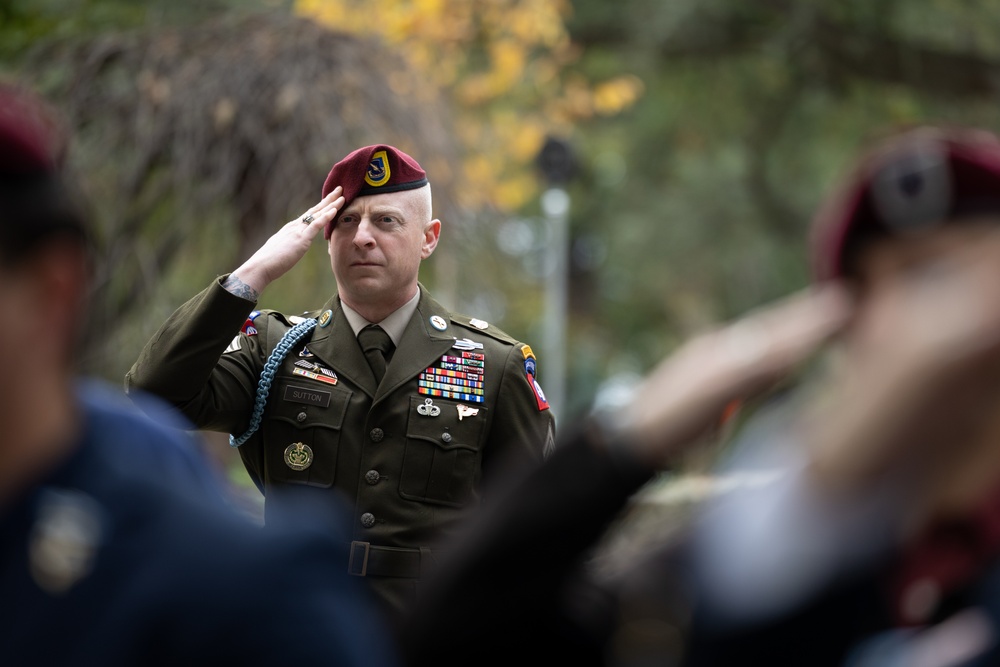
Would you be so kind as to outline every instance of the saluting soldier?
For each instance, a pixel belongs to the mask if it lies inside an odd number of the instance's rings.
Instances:
[[[287,484],[307,488],[321,504],[342,493],[353,507],[353,539],[340,566],[367,579],[393,612],[404,609],[416,593],[418,581],[433,563],[435,546],[468,508],[483,501],[484,482],[507,466],[534,465],[553,447],[555,422],[536,377],[536,359],[530,347],[484,321],[448,312],[418,281],[419,267],[437,247],[442,223],[432,217],[432,191],[425,172],[411,156],[389,145],[370,145],[355,150],[333,166],[322,188],[322,200],[299,218],[287,223],[234,272],[220,277],[175,312],[152,337],[125,378],[126,390],[139,387],[169,400],[200,428],[230,433],[249,474],[265,496],[265,524],[281,523],[282,501],[271,492]],[[292,268],[302,258],[320,229],[324,231],[338,292],[321,308],[298,317],[255,307],[266,286]]]

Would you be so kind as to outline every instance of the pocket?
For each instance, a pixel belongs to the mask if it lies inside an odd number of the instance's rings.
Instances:
[[[428,405],[428,396],[411,396],[399,491],[401,496],[407,499],[455,507],[464,506],[472,496],[478,478],[481,458],[481,444],[487,417],[487,408],[474,404],[465,406],[477,411],[475,415],[459,414],[459,402],[437,399]],[[428,406],[438,407],[440,411],[431,416]]]
[[[335,478],[339,445],[348,404],[353,392],[334,386],[319,386],[294,378],[277,378],[262,426],[266,452],[266,484],[300,484],[319,487],[331,487]]]

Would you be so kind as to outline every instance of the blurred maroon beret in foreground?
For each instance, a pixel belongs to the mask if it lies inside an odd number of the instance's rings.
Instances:
[[[428,184],[426,174],[415,159],[393,146],[379,144],[360,148],[352,152],[333,166],[326,179],[322,191],[322,197],[327,196],[337,185],[342,186],[345,202],[341,210],[345,209],[356,197],[370,195],[388,193],[420,188]],[[324,232],[325,238],[329,239],[336,219],[326,224]]]
[[[8,261],[21,256],[55,234],[71,234],[80,239],[87,239],[86,217],[82,200],[73,183],[65,178],[63,171],[67,140],[53,109],[37,95],[27,89],[11,83],[0,83],[0,259]]]
[[[1000,215],[1000,140],[990,132],[972,128],[926,126],[903,131],[884,140],[862,155],[848,177],[820,208],[814,219],[812,245],[814,277],[820,281],[851,274],[851,263],[858,250],[870,240],[896,235],[915,234],[935,227],[946,221],[985,215]]]
[[[64,145],[63,134],[48,106],[39,98],[29,91],[9,83],[0,83],[0,174],[9,175],[37,174],[57,171],[63,157]]]

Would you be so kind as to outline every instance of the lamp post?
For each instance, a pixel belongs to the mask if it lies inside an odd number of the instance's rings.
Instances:
[[[545,302],[541,351],[547,397],[556,417],[566,404],[565,390],[567,374],[566,361],[568,306],[569,262],[569,238],[568,225],[570,206],[570,197],[565,187],[576,173],[576,160],[568,143],[560,138],[548,137],[537,157],[537,163],[549,187],[541,194],[541,207],[546,222],[547,236],[545,283]]]

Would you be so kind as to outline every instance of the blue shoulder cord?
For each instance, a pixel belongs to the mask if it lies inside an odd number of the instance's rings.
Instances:
[[[259,427],[272,381],[279,366],[289,352],[299,340],[314,329],[317,324],[317,319],[310,318],[294,326],[285,333],[273,350],[268,359],[262,372],[258,383],[254,408],[247,431],[238,437],[230,435],[229,442],[230,446],[235,448],[241,445],[254,434]]]

